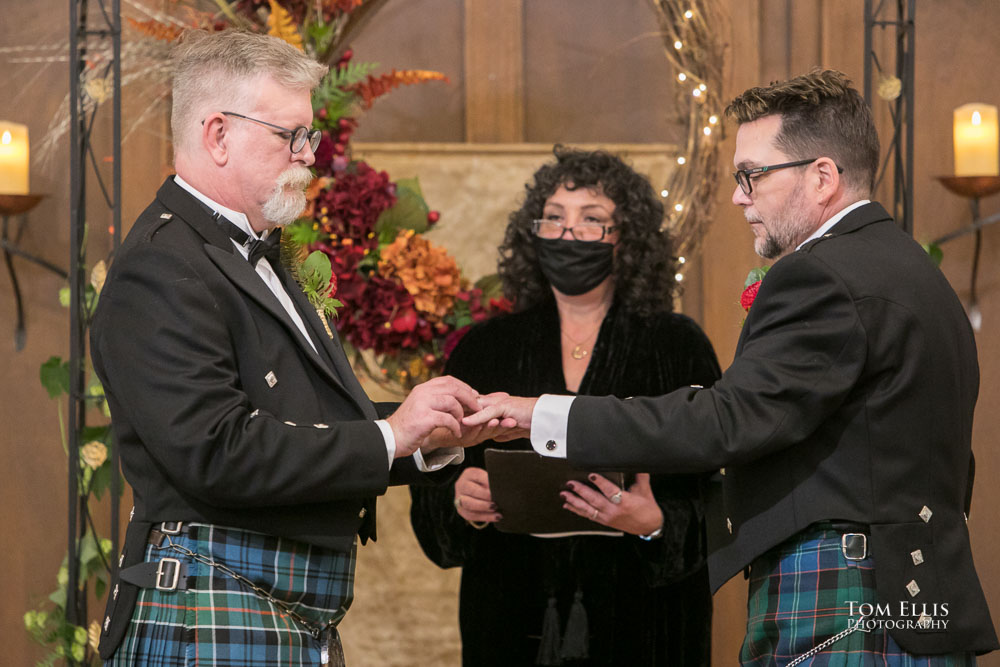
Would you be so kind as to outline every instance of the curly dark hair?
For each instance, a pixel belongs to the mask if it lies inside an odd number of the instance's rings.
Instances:
[[[532,240],[532,221],[542,217],[544,205],[561,185],[572,191],[580,187],[600,191],[615,204],[613,217],[619,236],[613,269],[616,302],[628,312],[643,316],[672,310],[677,268],[672,239],[669,233],[661,228],[664,215],[663,205],[647,179],[633,170],[618,157],[607,152],[574,150],[556,144],[553,151],[556,161],[544,165],[535,172],[532,183],[526,184],[526,197],[520,209],[511,213],[503,242],[499,248],[498,272],[503,284],[505,296],[513,301],[517,310],[524,310],[551,296],[550,284],[541,272]]]

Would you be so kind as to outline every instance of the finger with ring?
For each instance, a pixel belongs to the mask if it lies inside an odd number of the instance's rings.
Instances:
[[[621,503],[622,499],[622,493],[619,489],[619,491],[613,494],[609,499],[611,503],[617,505]]]
[[[460,496],[456,496],[453,502],[454,506],[456,510],[462,509],[462,505],[461,498]]]
[[[591,517],[591,520],[596,520],[599,514],[599,510],[596,508],[595,508]]]

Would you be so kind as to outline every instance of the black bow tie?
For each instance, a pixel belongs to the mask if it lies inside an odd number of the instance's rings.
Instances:
[[[280,260],[280,248],[281,228],[274,228],[265,239],[253,239],[248,234],[217,212],[212,216],[235,242],[248,250],[248,260],[254,268],[261,258],[266,258],[273,268],[277,267]]]

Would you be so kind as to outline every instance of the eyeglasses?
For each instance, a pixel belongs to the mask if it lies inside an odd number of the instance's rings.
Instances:
[[[756,175],[782,169],[806,165],[814,162],[821,158],[815,158],[790,162],[767,166],[739,170],[733,173],[734,178],[744,194],[749,196],[752,191],[752,182],[750,177]],[[838,173],[843,173],[843,168],[837,166]]]
[[[554,220],[538,219],[532,221],[532,234],[544,239],[562,239],[567,231],[571,233],[572,238],[578,241],[591,242],[601,241],[610,233],[615,230],[615,226],[598,223],[590,223],[584,222],[571,227],[565,227],[562,222]]]
[[[321,140],[321,130],[311,130],[304,126],[299,126],[293,129],[286,128],[270,123],[246,116],[235,112],[223,111],[223,115],[231,116],[247,120],[279,130],[279,136],[288,139],[291,153],[295,154],[301,151],[305,146],[307,142],[314,153],[317,149]]]

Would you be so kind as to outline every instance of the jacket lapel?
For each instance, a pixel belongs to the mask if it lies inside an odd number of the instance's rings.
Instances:
[[[205,239],[204,249],[207,255],[236,288],[244,293],[282,324],[318,370],[356,404],[362,414],[368,415],[375,410],[345,361],[339,364],[337,354],[330,354],[335,366],[330,366],[307,341],[276,297],[246,259],[239,254],[229,237],[212,218],[206,207],[168,178],[158,192],[157,197],[164,205]],[[299,308],[299,314],[311,329],[314,343],[329,350],[329,337],[319,324],[319,334],[316,330],[318,318],[297,286],[289,287],[288,281],[284,280],[285,289]],[[347,366],[347,375],[340,369],[341,365]],[[284,272],[279,268],[276,272],[281,276]]]
[[[286,290],[298,308],[299,312],[310,331],[314,343],[325,352],[326,356],[332,363],[342,385],[350,394],[364,414],[371,419],[377,419],[378,416],[371,401],[358,381],[342,347],[335,329],[331,326],[332,338],[321,321],[320,315],[312,305],[295,280],[283,266],[275,270],[282,280]]]

